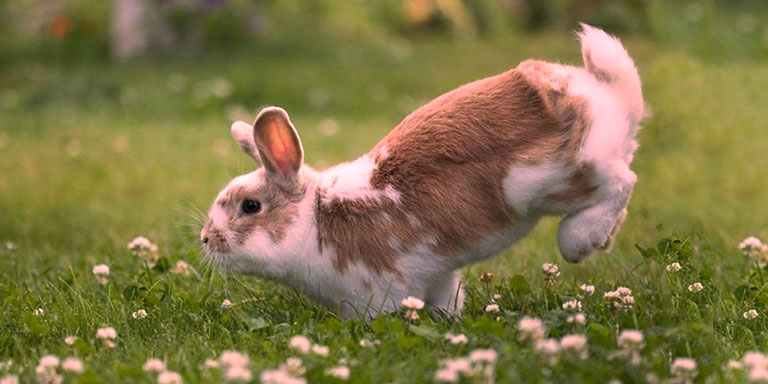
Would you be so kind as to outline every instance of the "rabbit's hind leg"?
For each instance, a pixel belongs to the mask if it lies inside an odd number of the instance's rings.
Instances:
[[[627,167],[619,167],[623,169],[612,177],[605,178],[606,182],[600,187],[601,197],[595,204],[568,214],[560,222],[558,234],[558,244],[561,254],[567,262],[580,262],[587,258],[594,250],[609,251],[617,233],[627,214],[627,206],[637,177]]]
[[[434,284],[427,290],[426,299],[427,304],[437,309],[450,314],[459,313],[463,310],[465,296],[463,286],[459,272],[454,272],[445,276]]]

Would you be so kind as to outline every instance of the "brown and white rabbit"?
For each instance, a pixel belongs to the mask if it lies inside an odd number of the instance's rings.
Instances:
[[[233,179],[217,196],[201,234],[208,256],[232,271],[255,275],[287,284],[337,310],[346,317],[370,316],[397,309],[406,296],[422,297],[428,305],[449,311],[462,310],[463,294],[457,269],[491,257],[526,235],[543,215],[563,215],[557,239],[562,256],[569,262],[580,262],[595,250],[608,250],[624,218],[636,177],[629,167],[637,144],[635,138],[644,109],[640,81],[633,61],[617,39],[596,28],[582,24],[581,40],[584,68],[530,60],[505,73],[470,83],[443,95],[411,113],[365,156],[320,172],[304,164],[301,140],[284,109],[269,106],[259,113],[253,125],[235,121],[230,130],[244,151],[264,167]]]

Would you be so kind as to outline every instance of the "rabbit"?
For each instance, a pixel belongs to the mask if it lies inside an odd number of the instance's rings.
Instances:
[[[258,170],[232,179],[216,197],[200,236],[208,257],[228,270],[273,280],[292,287],[331,308],[345,318],[364,317],[370,319],[381,313],[397,311],[404,297],[419,297],[432,309],[459,314],[463,308],[464,294],[458,268],[492,257],[526,235],[543,215],[561,216],[557,237],[559,251],[567,262],[581,262],[596,250],[609,251],[623,220],[637,177],[630,169],[644,107],[639,76],[634,63],[618,39],[584,23],[578,35],[581,44],[584,68],[528,59],[504,73],[470,83],[442,95],[410,114],[366,154],[355,160],[320,171],[304,164],[302,142],[286,111],[276,106],[262,109],[252,125],[237,120],[230,131],[244,152],[263,166]]]

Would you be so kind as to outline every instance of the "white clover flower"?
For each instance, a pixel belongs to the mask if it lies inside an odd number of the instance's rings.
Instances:
[[[220,306],[221,309],[227,309],[231,308],[233,304],[232,303],[229,299],[225,299]]]
[[[745,365],[751,368],[763,367],[768,368],[768,357],[760,352],[751,351],[753,352],[748,352],[744,355],[742,359]]]
[[[604,292],[604,298],[608,299],[608,304],[612,306],[617,309],[621,308],[626,309],[630,309],[634,303],[634,298],[631,289],[624,287],[619,287],[614,291]]]
[[[557,340],[552,338],[542,339],[536,341],[534,345],[534,350],[541,354],[548,355],[557,355],[560,351],[560,344]]]
[[[191,267],[185,261],[179,260],[170,271],[172,273],[179,276],[190,276],[191,272],[190,271]]]
[[[495,350],[491,349],[476,349],[470,353],[469,358],[470,362],[481,362],[488,363],[492,364],[496,362],[498,355]]]
[[[329,352],[329,347],[321,345],[313,345],[312,348],[312,352],[317,355],[322,356],[328,356]]]
[[[55,375],[55,372],[56,368],[46,367],[42,365],[38,364],[35,369],[35,371],[38,376],[38,381],[42,381],[46,380],[47,376],[51,375]]]
[[[572,310],[581,311],[583,306],[581,301],[573,299],[562,304],[562,308],[565,310]]]
[[[348,380],[350,375],[350,371],[348,367],[344,366],[335,366],[337,367],[333,367],[329,368],[325,371],[326,375],[332,376],[342,380]]]
[[[629,288],[619,286],[621,287],[617,287],[616,292],[621,296],[629,296],[632,294],[632,290]]]
[[[102,327],[104,328],[99,328],[97,331],[97,337],[100,339],[106,340],[111,339],[115,339],[117,336],[116,330],[114,328],[110,327]]]
[[[498,355],[494,349],[478,349],[471,352],[468,357],[471,363],[471,368],[470,375],[478,377],[482,377],[484,382],[493,382],[494,368],[496,362],[498,358]]]
[[[443,361],[443,366],[447,369],[457,372],[467,374],[471,373],[471,366],[472,364],[468,358],[458,358],[456,359],[448,359]]]
[[[44,316],[45,312],[42,308],[38,308],[34,310],[34,315],[38,317]]]
[[[420,299],[410,296],[409,296],[402,300],[401,304],[407,309],[404,314],[404,318],[408,320],[415,320],[419,319],[418,311],[424,307],[424,302]]]
[[[75,342],[77,338],[78,337],[74,336],[71,335],[66,337],[65,338],[64,340],[67,345],[74,345]]]
[[[757,318],[758,317],[758,313],[755,309],[751,309],[743,313],[743,317],[748,320],[753,320]]]
[[[13,365],[13,360],[10,360],[10,359],[6,361],[0,361],[0,371],[7,370],[5,369],[10,369]]]
[[[63,361],[61,366],[63,370],[72,373],[81,373],[84,371],[84,367],[82,363],[79,359],[73,357],[69,357]]]
[[[61,384],[63,381],[63,377],[57,374],[54,368],[49,368],[38,365],[35,371],[37,375],[37,379],[39,383],[44,384]]]
[[[295,377],[288,373],[280,369],[276,370],[264,370],[260,375],[260,380],[262,384],[306,384],[306,379],[299,377]]]
[[[206,359],[203,365],[203,368],[208,369],[216,369],[220,368],[220,364],[218,361],[211,359]]]
[[[582,313],[578,313],[570,315],[566,318],[567,323],[575,323],[582,324],[582,325],[586,323],[586,316]]]
[[[669,272],[678,272],[682,269],[681,265],[677,262],[674,262],[666,266],[666,270]]]
[[[6,241],[4,245],[5,250],[9,252],[14,252],[17,248],[14,242],[10,241]]]
[[[131,250],[138,249],[151,249],[156,246],[155,245],[145,237],[141,236],[135,238],[128,244],[127,248]]]
[[[747,253],[753,251],[764,252],[768,251],[768,245],[764,244],[761,240],[754,236],[750,236],[745,239],[739,243],[739,249],[747,255]]]
[[[156,263],[158,259],[158,247],[143,236],[140,236],[133,239],[126,247],[137,257],[149,267],[153,267]]]
[[[359,342],[360,346],[363,347],[372,347],[376,345],[380,345],[382,341],[378,340],[373,340],[365,339],[361,339]]]
[[[0,380],[0,384],[19,384],[19,381],[17,376],[13,375],[8,375],[3,377]]]
[[[409,296],[404,299],[403,299],[401,304],[406,308],[409,309],[421,310],[424,306],[424,302],[420,299],[412,296]]]
[[[692,378],[696,376],[697,372],[697,366],[696,361],[690,358],[676,358],[673,362],[670,368],[670,372],[675,376],[681,378]]]
[[[519,322],[517,327],[519,332],[518,340],[521,342],[530,341],[534,341],[546,337],[546,330],[541,320],[540,319],[528,317],[527,316],[522,318]]]
[[[642,332],[637,330],[623,330],[619,335],[617,339],[617,343],[620,348],[627,350],[639,350],[643,348],[644,344],[644,336]]]
[[[98,264],[100,265],[95,265],[92,269],[92,273],[96,276],[102,277],[104,276],[108,276],[110,273],[110,268],[105,264]]]
[[[105,340],[104,344],[107,348],[111,349],[115,348],[116,344],[113,341],[109,340]]]
[[[158,384],[182,384],[183,382],[182,378],[178,373],[170,371],[164,371],[159,374],[157,378]]]
[[[147,312],[143,309],[140,309],[132,313],[132,317],[133,319],[137,319],[139,320],[144,319],[148,316]]]
[[[459,372],[446,368],[438,370],[435,374],[435,381],[438,382],[451,383],[455,383],[459,381],[460,377]]]
[[[309,353],[311,347],[311,343],[309,339],[304,336],[300,335],[296,335],[291,338],[289,342],[289,347],[303,354]]]
[[[763,383],[768,382],[768,370],[764,367],[756,367],[758,368],[751,369],[748,376],[750,382],[755,383]]]
[[[435,381],[442,382],[458,382],[462,375],[472,375],[481,374],[490,379],[493,372],[493,366],[498,357],[495,351],[491,349],[479,349],[470,353],[469,357],[465,358],[450,359],[442,361],[442,368],[435,373]]]
[[[243,366],[230,366],[226,371],[226,380],[229,382],[250,382],[252,379],[252,373],[247,367]]]
[[[445,336],[445,339],[449,340],[451,344],[464,344],[468,342],[468,338],[463,334],[461,334],[455,335],[451,333],[447,333]]]
[[[557,264],[551,263],[545,263],[543,264],[542,265],[542,269],[543,273],[549,277],[558,277],[560,274]]]
[[[499,300],[501,299],[501,295],[499,294],[494,294],[492,297],[491,301],[495,303]]]
[[[734,370],[740,370],[743,368],[742,363],[738,362],[740,361],[731,360],[727,363],[726,367],[727,369]]]
[[[743,254],[745,256],[757,262],[758,266],[762,268],[765,267],[768,262],[768,245],[763,243],[758,239],[758,238],[751,236],[739,243],[739,247]]]
[[[582,335],[573,335],[567,335],[562,338],[560,342],[561,349],[574,355],[582,359],[587,359],[587,338]]]
[[[249,359],[247,355],[232,350],[228,350],[223,352],[219,358],[220,363],[224,366],[227,367],[239,366],[244,367],[249,364]]]
[[[695,282],[694,284],[688,286],[688,290],[693,293],[697,293],[702,291],[704,289],[703,285],[699,282]]]
[[[144,372],[162,372],[166,370],[166,365],[162,360],[154,358],[150,358],[143,364],[142,368]]]
[[[581,291],[582,291],[588,296],[594,295],[595,289],[594,285],[582,284],[580,286]]]
[[[494,312],[499,312],[499,308],[498,304],[490,304],[485,307],[485,312],[491,313]]]
[[[51,355],[46,355],[40,358],[39,366],[43,367],[47,369],[49,368],[53,368],[54,369],[60,365],[60,360],[57,356]]]
[[[295,357],[291,357],[286,359],[285,363],[280,365],[280,369],[295,377],[301,376],[305,373],[305,369],[301,360],[301,359]]]

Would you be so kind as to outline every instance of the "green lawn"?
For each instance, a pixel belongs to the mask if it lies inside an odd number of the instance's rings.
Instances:
[[[232,176],[252,170],[256,165],[240,152],[227,131],[232,117],[251,119],[262,105],[279,105],[288,110],[303,139],[307,162],[319,169],[363,154],[414,107],[465,82],[504,71],[529,57],[572,63],[581,61],[576,40],[561,32],[486,41],[398,40],[371,45],[342,43],[290,46],[267,42],[234,53],[221,51],[194,58],[169,58],[119,65],[87,61],[63,65],[19,60],[0,68],[0,241],[13,241],[16,251],[0,251],[0,361],[14,360],[7,373],[32,382],[41,355],[76,356],[86,365],[84,374],[66,376],[74,382],[153,382],[157,375],[141,372],[149,356],[162,359],[188,382],[213,380],[200,365],[229,349],[249,354],[255,381],[264,369],[275,369],[290,356],[302,356],[308,382],[333,381],[325,369],[342,364],[350,368],[349,382],[431,382],[443,359],[462,357],[479,348],[493,348],[499,356],[494,370],[497,382],[652,382],[648,374],[666,380],[675,357],[694,357],[698,366],[697,382],[741,379],[724,373],[723,365],[751,350],[768,350],[768,297],[765,272],[750,265],[736,245],[748,235],[768,239],[768,130],[768,66],[761,60],[710,60],[638,37],[623,39],[639,67],[652,116],[645,121],[633,167],[639,177],[628,217],[612,253],[597,255],[581,265],[566,265],[556,251],[556,219],[544,220],[529,237],[492,260],[463,271],[470,292],[463,318],[428,318],[409,323],[399,313],[383,317],[368,326],[358,321],[343,321],[290,290],[254,279],[206,269],[198,238],[201,217],[217,192]],[[552,365],[529,344],[518,342],[517,323],[524,315],[543,319],[550,337],[579,334],[588,336],[588,360],[565,353]],[[144,269],[125,247],[140,234],[158,244],[163,261],[157,269]],[[645,343],[638,366],[617,354],[616,336],[627,328],[643,330]],[[581,283],[595,284],[596,294],[582,298],[587,324],[569,324],[561,303],[580,296]],[[602,294],[622,286],[631,288],[636,302],[630,310],[616,310],[607,306]],[[328,356],[302,355],[287,346],[294,334],[331,348]],[[186,260],[199,272],[188,277],[173,275],[161,266]],[[96,337],[96,330],[104,325],[117,329],[116,348],[108,349]],[[561,272],[554,285],[544,284],[541,263],[557,262]],[[102,262],[111,268],[107,286],[99,285],[90,270]],[[447,332],[466,334],[469,343],[453,345],[442,337]],[[484,313],[494,294],[500,294],[500,313]],[[488,270],[497,276],[491,284],[478,283],[478,276]],[[754,307],[760,316],[746,321],[741,314]],[[699,281],[705,290],[694,294],[686,287]],[[149,316],[139,321],[130,315],[143,308]],[[672,273],[664,268],[679,261],[683,271]],[[67,335],[78,336],[73,347],[63,342]],[[225,298],[235,303],[231,309],[219,308]],[[643,257],[636,247],[657,249]],[[360,346],[362,339],[381,344]]]

